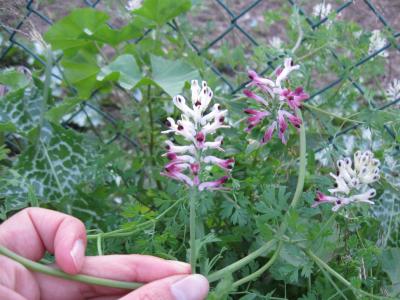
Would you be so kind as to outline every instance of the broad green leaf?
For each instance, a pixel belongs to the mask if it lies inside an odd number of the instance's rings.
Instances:
[[[2,172],[2,175],[0,179],[0,198],[4,198],[2,205],[0,205],[0,219],[5,219],[8,212],[18,210],[28,206],[28,202],[29,184],[18,172],[10,168]]]
[[[153,78],[154,82],[162,88],[167,93],[172,97],[180,93],[185,84],[186,81],[190,82],[191,80],[200,78],[198,71],[186,63],[181,60],[174,61],[155,56],[151,56],[151,62]]]
[[[191,8],[191,0],[144,0],[140,8],[133,11],[132,13],[137,16],[140,16],[147,19],[151,21],[156,25],[160,26],[171,20],[181,14],[187,11]]]
[[[41,138],[38,143],[30,145],[27,150],[20,155],[16,163],[15,168],[20,177],[17,185],[8,185],[8,188],[1,190],[0,197],[4,197],[9,201],[18,201],[21,199],[28,199],[29,186],[31,186],[36,197],[42,201],[59,201],[65,197],[69,197],[70,202],[76,194],[76,185],[80,184],[87,179],[85,171],[88,166],[93,152],[88,142],[80,135],[56,125],[47,125],[45,129],[48,133],[46,138]]]
[[[50,121],[54,123],[58,123],[62,118],[65,115],[71,112],[75,107],[78,104],[83,100],[79,98],[67,98],[69,99],[64,99],[62,103],[57,106],[52,107],[49,111],[46,112],[46,118]]]
[[[5,85],[11,89],[11,91],[22,88],[26,87],[29,83],[29,79],[21,72],[19,72],[13,69],[6,69],[0,71],[0,84],[1,84]]]
[[[11,122],[3,122],[5,123],[0,122],[0,132],[13,132],[17,131],[17,129],[13,123]]]
[[[1,98],[0,105],[0,122],[3,130],[8,128],[13,132],[16,128],[21,133],[25,133],[37,125],[40,118],[40,115],[42,96],[41,92],[36,87],[32,86],[31,88],[27,89],[22,88],[8,93],[3,97]]]
[[[113,76],[115,76],[115,78],[122,87],[129,90],[131,89],[139,82],[142,77],[141,71],[140,70],[133,55],[127,54],[119,56],[112,62],[108,65],[102,68],[97,76],[97,80],[102,81],[106,79],[114,79]]]
[[[66,77],[68,82],[74,86],[77,90],[80,97],[84,98],[88,98],[93,90],[100,84],[96,79],[96,77],[100,69],[97,65],[96,58],[94,55],[85,51],[79,51],[73,56],[71,56],[62,60],[62,64],[64,68]]]
[[[382,263],[382,268],[384,272],[386,272],[390,279],[393,285],[398,284],[400,283],[400,268],[399,264],[400,258],[400,249],[398,248],[388,248],[383,251],[381,259]]]
[[[133,23],[126,26],[119,30],[113,30],[107,23],[109,17],[105,12],[90,8],[75,9],[67,16],[63,18],[53,25],[50,28],[45,35],[46,41],[50,43],[53,49],[60,49],[65,51],[63,53],[72,54],[79,50],[79,49],[94,46],[93,42],[108,43],[106,44],[115,45],[122,41],[141,36],[142,28]]]

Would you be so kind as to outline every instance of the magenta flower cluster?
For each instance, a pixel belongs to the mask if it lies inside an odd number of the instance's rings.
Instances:
[[[291,58],[286,58],[283,67],[279,68],[275,71],[275,80],[261,77],[253,70],[248,70],[248,75],[251,81],[248,85],[261,93],[260,94],[248,89],[244,90],[245,96],[254,100],[262,107],[258,109],[249,108],[244,111],[249,115],[247,122],[247,126],[246,131],[249,132],[263,121],[267,117],[272,120],[267,126],[260,144],[266,144],[272,137],[275,131],[278,130],[278,136],[285,145],[288,139],[287,136],[288,122],[297,129],[300,128],[301,120],[296,114],[296,110],[301,107],[303,101],[309,98],[309,94],[305,93],[302,87],[298,87],[293,90],[285,86],[288,78],[291,72],[299,69],[299,65],[294,65]]]
[[[182,182],[191,187],[197,187],[199,191],[208,190],[222,189],[222,185],[229,179],[227,175],[213,181],[201,182],[201,172],[205,169],[207,165],[216,165],[228,174],[232,170],[234,163],[234,158],[223,159],[212,155],[206,155],[206,151],[213,150],[224,151],[222,148],[223,140],[223,136],[217,136],[212,141],[207,141],[207,137],[213,137],[219,128],[226,128],[225,121],[227,110],[223,110],[219,104],[214,104],[210,110],[209,108],[213,95],[212,91],[205,81],[199,87],[198,80],[193,80],[191,84],[191,107],[188,106],[184,97],[180,95],[174,97],[173,102],[178,109],[182,112],[180,120],[176,121],[169,117],[166,123],[168,129],[162,133],[172,133],[182,137],[188,143],[185,145],[177,145],[171,141],[167,140],[166,145],[167,152],[165,155],[169,161],[165,166],[164,170],[161,174],[168,177]]]

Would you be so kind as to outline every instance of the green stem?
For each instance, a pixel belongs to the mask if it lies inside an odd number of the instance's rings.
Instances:
[[[380,296],[374,295],[355,287],[341,275],[338,273],[326,263],[312,252],[311,250],[305,250],[306,254],[312,259],[314,260],[316,264],[323,268],[329,273],[336,278],[347,287],[353,290],[353,292],[361,294],[365,296],[367,296],[373,299],[383,299],[381,300],[388,299],[395,299],[395,298]]]
[[[48,107],[49,96],[51,80],[52,60],[52,52],[49,46],[46,45],[45,50],[46,58],[45,77],[43,93],[43,98],[41,103],[41,107],[39,125],[39,130],[38,141],[40,141],[41,134],[41,130],[43,126],[44,122],[44,117]]]
[[[262,246],[245,257],[226,267],[220,270],[215,272],[208,276],[208,280],[210,283],[218,280],[224,277],[226,273],[227,274],[230,274],[236,271],[242,267],[246,265],[263,254],[264,254],[275,244],[275,240],[271,240]]]
[[[303,191],[305,179],[306,169],[306,136],[304,120],[303,120],[301,111],[297,110],[298,117],[302,120],[302,124],[300,128],[300,139],[299,170],[297,183],[295,192],[292,201],[290,205],[291,208],[295,208],[300,198]]]
[[[348,300],[348,298],[346,296],[336,284],[333,280],[330,275],[322,266],[317,263],[317,265],[320,269],[321,271],[331,284],[335,289],[341,296],[343,298],[346,300]]]
[[[190,263],[192,271],[192,273],[196,273],[196,220],[196,212],[197,196],[198,192],[197,190],[197,186],[195,186],[190,194],[189,204],[190,206],[190,220],[189,218],[190,226]]]
[[[340,116],[337,115],[319,108],[319,107],[314,106],[307,103],[303,103],[302,105],[306,108],[312,110],[313,110],[319,113],[327,115],[335,119],[342,120],[340,121],[355,123],[359,124],[363,124],[364,122]]]
[[[87,284],[94,285],[116,288],[132,290],[136,289],[142,286],[142,283],[119,281],[95,277],[86,275],[72,275],[62,272],[64,271],[47,266],[41,264],[30,260],[15,253],[4,247],[0,246],[0,254],[5,256],[17,262],[25,267],[30,270],[35,272],[39,272],[47,275],[56,277],[68,280],[80,282]]]
[[[97,239],[100,235],[102,238],[123,237],[128,236],[140,231],[144,227],[150,225],[159,220],[164,216],[170,211],[175,208],[178,204],[182,202],[183,199],[179,199],[172,204],[172,205],[159,215],[153,219],[137,225],[136,226],[135,228],[124,228],[104,233],[93,234],[91,235],[87,235],[87,239],[90,240]]]
[[[276,260],[277,259],[281,249],[283,245],[283,243],[284,242],[280,241],[276,250],[272,256],[265,265],[256,271],[249,275],[233,283],[233,287],[236,288],[241,285],[248,282],[253,280],[257,278],[265,272],[269,267],[273,265],[273,264]]]
[[[295,208],[300,198],[304,188],[305,177],[306,171],[306,139],[305,126],[301,111],[297,109],[297,114],[302,121],[302,124],[300,128],[300,132],[299,141],[300,145],[299,154],[299,167],[297,183],[295,192],[292,200],[290,206],[291,208]],[[235,282],[233,286],[237,287],[249,281],[253,280],[259,276],[264,272],[274,263],[278,256],[283,245],[283,241],[280,240],[277,248],[269,261],[265,265],[255,272]],[[285,233],[287,227],[286,223],[282,223],[280,226],[278,231],[279,237],[284,236],[284,231]],[[286,216],[290,211],[288,209]]]

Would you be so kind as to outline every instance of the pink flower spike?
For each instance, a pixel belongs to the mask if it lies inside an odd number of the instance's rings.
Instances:
[[[190,168],[193,174],[193,175],[197,175],[199,174],[200,166],[198,163],[192,163],[191,165],[190,163]]]
[[[304,92],[302,87],[297,87],[294,92],[288,89],[286,89],[281,92],[281,96],[287,103],[291,109],[295,110],[300,107],[301,107],[301,103],[305,100],[309,98],[308,94]]]
[[[249,70],[248,73],[249,78],[252,80],[248,85],[249,86],[256,86],[265,92],[267,92],[271,94],[272,96],[272,87],[276,86],[275,85],[275,84],[272,80],[265,78],[259,76],[255,71],[251,70]]]
[[[197,133],[195,138],[196,142],[196,147],[200,149],[204,147],[205,138],[205,134],[201,131]]]
[[[301,124],[302,124],[302,120],[298,117],[292,114],[285,110],[282,110],[282,112],[287,118],[292,125],[298,129],[299,129]]]
[[[233,158],[227,159],[221,159],[217,157],[213,156],[207,156],[203,158],[204,163],[209,164],[213,164],[217,165],[222,168],[226,170],[231,170],[235,161]]]
[[[272,137],[275,130],[276,130],[277,123],[275,120],[268,128],[265,133],[262,139],[261,144],[264,144],[271,140]]]
[[[256,102],[260,103],[266,106],[268,106],[269,105],[267,101],[265,101],[262,97],[247,89],[243,90],[244,95],[249,98],[256,100]]]
[[[283,111],[279,110],[278,113],[278,125],[279,129],[278,133],[278,137],[281,139],[282,143],[286,145],[287,141],[285,135],[285,133],[288,127],[288,125],[284,117],[284,115]]]
[[[340,205],[340,199],[339,199],[336,197],[328,196],[319,191],[317,191],[315,199],[315,201],[312,206],[312,207],[316,207],[321,204],[326,203],[331,203]],[[339,200],[339,204],[338,202]]]
[[[166,166],[165,169],[166,172],[161,172],[160,174],[167,177],[183,182],[190,186],[193,186],[193,181],[186,175],[182,173],[182,168],[177,164],[169,164],[169,166]]]
[[[190,164],[190,168],[192,172],[193,176],[193,181],[194,185],[198,185],[200,182],[198,174],[199,174],[200,168],[200,164],[196,163],[192,163],[194,164]]]
[[[260,111],[253,109],[246,109],[245,112],[246,113],[251,115],[247,120],[248,127],[244,130],[248,132],[250,131],[263,120],[266,116],[270,115],[271,114],[267,111]]]
[[[201,183],[198,187],[200,192],[206,189],[211,190],[216,190],[221,189],[221,185],[223,185],[228,180],[228,176],[224,176],[214,181],[206,182]]]

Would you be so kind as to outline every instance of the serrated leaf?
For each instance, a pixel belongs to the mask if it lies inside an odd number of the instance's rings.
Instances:
[[[292,244],[284,244],[280,253],[280,257],[289,264],[297,268],[299,268],[306,265],[309,261],[309,259],[308,258],[300,248]]]
[[[190,82],[191,80],[200,78],[198,71],[186,63],[181,60],[167,60],[163,58],[155,56],[151,56],[152,78],[156,84],[160,86],[167,93],[172,97],[180,93],[186,82]]]
[[[385,124],[386,123],[392,121],[399,121],[399,115],[397,112],[393,112],[385,110],[364,110],[357,115],[357,118],[361,121],[365,122],[367,126],[369,126],[376,129],[381,130]]]
[[[97,80],[102,81],[115,75],[115,80],[124,88],[128,90],[132,89],[142,78],[142,74],[139,68],[133,55],[128,54],[124,54],[117,57],[114,61],[102,68],[97,76]]]
[[[132,14],[148,19],[156,25],[160,26],[171,20],[181,14],[187,11],[191,8],[191,0],[144,0],[140,8],[133,11]]]

